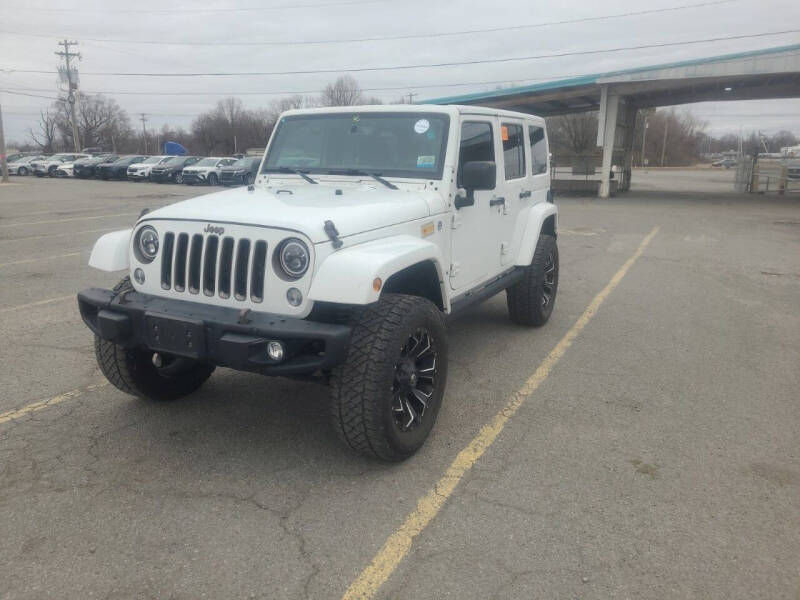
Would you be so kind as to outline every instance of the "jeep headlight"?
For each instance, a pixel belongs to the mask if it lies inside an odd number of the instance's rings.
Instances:
[[[143,226],[136,234],[134,242],[134,248],[137,258],[144,263],[149,263],[153,261],[157,254],[159,247],[159,241],[157,232],[152,226]]]
[[[298,279],[307,271],[309,264],[309,250],[305,243],[299,239],[295,238],[288,238],[281,243],[279,249],[279,260],[280,266],[287,277],[294,279]]]

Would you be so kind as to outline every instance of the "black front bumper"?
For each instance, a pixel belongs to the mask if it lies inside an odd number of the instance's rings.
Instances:
[[[126,347],[141,347],[157,352],[179,355],[222,366],[269,375],[289,375],[308,374],[329,369],[345,360],[351,329],[345,325],[330,324],[266,313],[249,312],[243,316],[240,310],[186,301],[167,299],[132,291],[118,295],[107,289],[91,288],[78,293],[79,309],[84,322],[98,336]],[[279,362],[268,358],[266,348],[269,341],[281,341],[285,348],[285,358]]]

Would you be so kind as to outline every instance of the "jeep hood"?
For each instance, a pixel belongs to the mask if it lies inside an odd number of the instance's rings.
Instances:
[[[144,220],[167,219],[193,220],[215,224],[234,223],[295,230],[305,234],[314,244],[330,241],[324,231],[325,220],[333,221],[341,238],[367,231],[426,217],[432,213],[431,206],[444,210],[444,200],[434,192],[414,192],[398,190],[343,187],[339,196],[335,186],[309,184],[305,186],[284,186],[281,192],[264,188],[239,188],[205,195],[170,205],[147,214]]]

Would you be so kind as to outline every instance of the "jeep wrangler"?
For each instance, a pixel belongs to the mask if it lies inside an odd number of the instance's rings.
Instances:
[[[205,195],[142,214],[133,228],[102,235],[94,247],[88,264],[104,271],[127,270],[129,274],[113,290],[90,288],[77,294],[81,317],[94,334],[97,364],[112,385],[131,395],[154,400],[176,399],[196,391],[218,366],[276,376],[312,378],[330,385],[330,416],[342,441],[357,452],[391,462],[406,459],[422,446],[433,426],[445,391],[449,355],[445,319],[504,290],[511,321],[526,326],[542,326],[552,314],[558,285],[557,214],[550,190],[547,137],[543,119],[526,114],[468,106],[415,105],[346,107],[287,111],[278,120],[253,185]]]

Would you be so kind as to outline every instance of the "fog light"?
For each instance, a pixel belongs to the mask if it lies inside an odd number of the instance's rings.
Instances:
[[[134,272],[134,278],[137,284],[144,284],[145,280],[145,276],[144,271],[140,268],[136,268]]]
[[[289,304],[295,307],[299,306],[301,304],[303,297],[301,292],[296,288],[290,288],[287,292],[287,300]]]
[[[281,361],[284,357],[284,348],[282,343],[275,341],[270,341],[267,345],[267,353],[270,359],[277,361]]]

